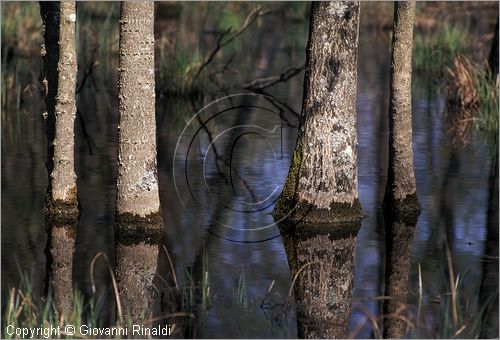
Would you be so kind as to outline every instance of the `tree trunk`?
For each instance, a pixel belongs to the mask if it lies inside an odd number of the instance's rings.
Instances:
[[[499,301],[498,297],[499,281],[499,253],[498,249],[499,243],[499,214],[498,210],[499,204],[499,185],[498,178],[499,174],[498,161],[498,152],[495,152],[494,158],[492,162],[489,179],[489,200],[487,212],[487,233],[485,243],[485,252],[483,262],[483,274],[479,298],[479,308],[485,308],[482,318],[482,326],[480,338],[497,338],[499,335]]]
[[[392,215],[385,215],[386,243],[385,287],[385,294],[389,299],[385,300],[383,305],[384,323],[383,334],[385,338],[404,338],[407,325],[403,318],[407,316],[406,309],[406,299],[408,291],[408,279],[411,261],[411,247],[415,231],[417,219],[413,218],[405,220],[394,220]]]
[[[163,230],[163,220],[161,215],[158,188],[156,152],[155,91],[154,64],[154,2],[121,2],[118,96],[119,100],[119,143],[115,237],[116,245],[116,269],[119,291],[126,310],[133,321],[138,321],[145,310],[146,316],[151,312],[153,299],[153,279],[156,272],[158,247],[162,240]]]
[[[325,229],[323,225],[300,225],[291,233],[284,234],[284,242],[288,260],[294,282],[294,291],[297,308],[298,338],[349,338],[349,324],[352,308],[351,309],[354,272],[356,239],[359,226],[355,228],[342,226]]]
[[[392,54],[390,90],[389,125],[389,167],[387,187],[385,198],[386,206],[404,214],[411,213],[417,213],[421,210],[416,194],[416,184],[413,166],[412,135],[412,101],[411,88],[413,32],[415,9],[415,1],[407,2],[394,2],[394,18],[392,44]]]
[[[74,155],[74,122],[76,114],[76,103],[75,96],[77,72],[76,41],[75,27],[76,17],[76,6],[74,1],[63,1],[59,4],[41,4],[41,10],[44,26],[45,48],[41,48],[45,61],[46,77],[45,81],[46,87],[48,158],[47,167],[50,174],[46,200],[45,217],[49,234],[48,241],[50,252],[50,258],[48,262],[51,267],[52,283],[56,307],[59,313],[69,312],[71,308],[72,286],[72,264],[74,248],[76,226],[78,219],[78,209]],[[56,35],[58,38],[58,54],[54,43]],[[58,34],[55,27],[55,22],[59,22]],[[55,84],[55,71],[57,75],[57,83]],[[57,59],[57,71],[54,68]],[[57,87],[57,94],[54,98],[55,92]]]
[[[491,76],[494,82],[495,82],[499,71],[499,18],[497,15],[497,18],[494,35],[491,48],[490,53],[488,60],[489,65],[491,72]]]
[[[314,2],[312,6],[304,85],[303,116],[291,166],[282,192],[275,209],[275,217],[282,219],[287,217],[291,220],[315,223],[331,222],[342,223],[361,220],[361,206],[358,198],[357,175],[356,93],[357,87],[357,62],[359,7],[358,2],[332,2]]]

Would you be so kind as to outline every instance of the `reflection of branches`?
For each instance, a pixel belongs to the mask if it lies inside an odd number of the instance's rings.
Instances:
[[[287,104],[283,102],[279,101],[274,98],[273,99],[269,98],[271,96],[262,91],[261,92],[261,93],[266,95],[266,97],[264,97],[268,102],[279,110],[279,114],[281,119],[289,126],[294,128],[298,128],[299,127],[295,124],[291,123],[284,115],[285,109],[286,109],[292,113],[298,117],[296,118],[300,118],[298,113],[295,111]]]
[[[87,79],[92,73],[95,69],[97,67],[98,63],[97,61],[92,61],[84,71],[84,74],[82,79],[75,92],[75,94],[76,94],[80,93],[84,86]]]
[[[197,119],[200,126],[206,133],[209,140],[209,145],[211,145],[215,158],[215,163],[217,171],[221,177],[222,177],[226,184],[230,183],[227,178],[221,169],[219,165],[219,161],[223,161],[224,165],[230,168],[230,170],[234,171],[239,180],[242,182],[245,188],[251,196],[254,201],[257,201],[258,199],[255,193],[247,182],[239,173],[237,169],[231,169],[229,162],[225,158],[221,156],[217,150],[213,137],[210,131],[207,126],[207,122],[205,122],[201,119],[200,115],[197,115]],[[195,105],[193,101],[191,102],[194,112],[197,112]]]
[[[222,32],[217,41],[216,45],[213,50],[208,53],[205,57],[203,62],[198,69],[193,79],[196,80],[204,69],[214,58],[217,53],[225,46],[232,42],[236,38],[246,31],[254,22],[259,16],[264,15],[268,11],[262,11],[260,6],[250,12],[240,30],[231,35],[229,35],[233,27],[229,27],[226,31]]]
[[[228,59],[225,63],[220,70],[215,71],[209,74],[208,77],[210,79],[219,74],[223,74],[228,70],[234,73],[234,74],[238,74],[241,73],[237,70],[231,67],[230,65],[233,61],[235,56],[236,56],[236,53],[233,53]]]
[[[297,68],[293,67],[286,70],[279,75],[261,78],[252,81],[252,82],[242,85],[241,87],[248,90],[253,91],[261,91],[265,89],[273,86],[281,82],[285,82],[298,74],[305,68],[305,64]]]
[[[87,79],[93,72],[96,67],[97,67],[98,63],[95,56],[97,51],[97,50],[96,46],[93,50],[92,54],[92,58],[87,67],[85,68],[83,77],[80,83],[77,87],[75,93],[76,94],[80,93],[84,86]]]

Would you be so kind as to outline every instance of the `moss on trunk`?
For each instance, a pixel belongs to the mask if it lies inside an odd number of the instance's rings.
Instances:
[[[117,214],[115,220],[115,241],[123,245],[131,245],[136,243],[159,244],[163,241],[163,219],[160,212],[156,212],[143,217],[136,214],[128,213]]]

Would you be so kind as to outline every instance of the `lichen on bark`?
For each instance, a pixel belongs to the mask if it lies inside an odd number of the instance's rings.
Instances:
[[[117,190],[117,213],[132,213],[143,217],[151,213],[157,213],[160,209],[159,204],[156,155],[155,89],[154,66],[154,4],[151,0],[144,2],[122,2],[121,8],[118,94],[119,98],[119,141]]]
[[[68,201],[75,197],[74,192],[76,189],[76,176],[74,168],[74,122],[76,115],[76,101],[75,97],[77,70],[76,43],[76,32],[75,28],[76,16],[76,5],[74,1],[62,1],[60,5],[60,31],[59,38],[58,89],[56,98],[55,113],[56,118],[55,125],[54,154],[54,167],[51,175],[52,181],[51,195],[54,200]]]
[[[356,99],[359,8],[358,2],[341,2],[315,2],[312,6],[304,85],[303,115],[292,162],[284,188],[275,209],[275,217],[318,223],[357,221],[361,218],[361,207],[358,199],[357,168]]]

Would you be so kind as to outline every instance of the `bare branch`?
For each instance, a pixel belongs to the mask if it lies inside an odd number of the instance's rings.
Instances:
[[[193,81],[197,79],[208,64],[210,64],[215,56],[220,50],[246,31],[254,22],[258,17],[263,15],[267,13],[267,11],[262,11],[260,6],[250,12],[240,30],[231,35],[225,40],[224,39],[231,31],[233,27],[230,27],[220,35],[217,41],[216,45],[213,50],[206,55],[203,62],[198,69],[193,79]]]
[[[288,69],[279,75],[261,78],[252,81],[252,82],[242,85],[241,87],[248,90],[253,91],[261,91],[265,89],[273,86],[278,83],[287,81],[301,72],[305,68],[305,64],[297,68],[293,67]]]

